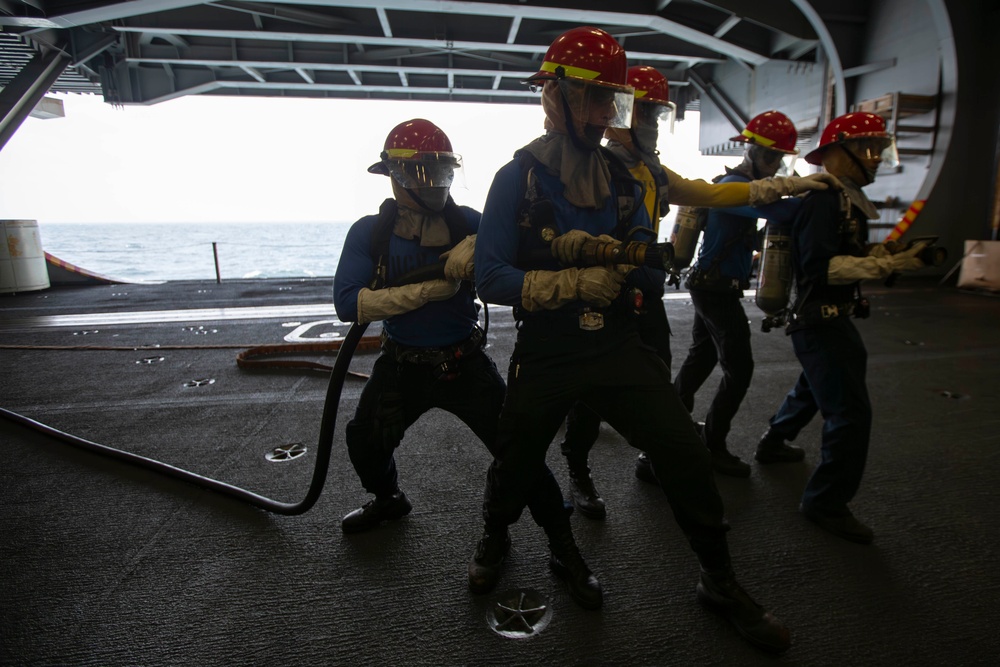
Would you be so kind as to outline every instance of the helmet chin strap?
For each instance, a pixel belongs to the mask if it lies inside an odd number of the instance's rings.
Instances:
[[[633,128],[629,128],[629,132],[633,143],[634,151],[651,172],[655,174],[660,172],[661,167],[661,163],[658,157],[659,153],[655,145],[649,150],[639,141],[637,131]]]
[[[764,159],[764,156],[770,155],[769,150],[755,143],[751,143],[748,147],[744,156],[744,160],[749,164],[751,173],[754,180],[769,178],[773,178],[780,168],[781,164],[780,159],[775,163],[772,163],[768,160]],[[775,164],[773,169],[768,165]]]
[[[441,210],[436,210],[428,205],[417,193],[413,188],[404,188],[405,191],[412,200],[419,206],[426,211],[433,214],[440,214],[443,210],[443,205]],[[444,203],[447,204],[447,196]]]
[[[595,143],[585,136],[581,136],[576,130],[574,116],[570,108],[565,94],[560,86],[560,96],[562,103],[566,129],[572,143],[578,148],[585,151],[593,151],[598,148],[600,139]],[[603,137],[603,128],[601,133]]]
[[[853,163],[857,166],[860,173],[865,180],[864,186],[870,184],[874,181],[874,173],[869,171],[867,168],[855,154],[842,144],[837,144],[848,156]]]
[[[742,171],[753,180],[760,180],[763,178],[756,162],[747,152],[744,156],[743,165],[743,169],[736,168],[737,170]]]

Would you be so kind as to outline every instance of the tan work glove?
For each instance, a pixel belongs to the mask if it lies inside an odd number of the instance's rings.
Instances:
[[[753,207],[771,203],[785,196],[794,196],[812,190],[825,190],[831,187],[838,190],[843,187],[839,180],[831,174],[823,172],[802,177],[775,177],[757,180],[749,182],[749,195],[748,204]]]
[[[376,290],[362,288],[358,295],[357,307],[359,324],[381,320],[414,310],[429,302],[449,299],[457,293],[460,287],[460,281],[438,279],[407,285]]]
[[[871,257],[880,258],[889,257],[893,252],[886,243],[875,243],[867,247],[867,256]]]
[[[445,260],[444,275],[447,280],[474,280],[474,255],[476,235],[469,235],[451,249],[440,255],[440,259]]]
[[[848,284],[861,280],[888,277],[893,271],[893,260],[891,256],[878,257],[871,255],[864,257],[857,257],[846,255],[839,255],[831,258],[828,265],[827,282],[831,285],[839,285]]]
[[[891,256],[892,265],[893,271],[911,271],[926,267],[926,265],[917,255],[929,245],[927,242],[918,242],[908,249]]]
[[[553,256],[563,265],[572,266],[581,262],[583,245],[591,241],[616,242],[614,238],[608,235],[593,236],[580,230],[571,230],[566,233],[557,237],[552,241],[551,248]]]
[[[589,267],[584,269],[572,268],[556,271],[530,271],[526,273],[522,289],[522,304],[527,311],[532,312],[557,309],[573,301],[582,300],[598,307],[606,307],[617,297],[625,276],[619,271],[602,267]]]

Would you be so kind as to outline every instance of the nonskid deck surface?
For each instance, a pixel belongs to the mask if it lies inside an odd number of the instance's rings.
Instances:
[[[590,464],[609,509],[606,522],[571,518],[580,549],[605,586],[605,609],[592,613],[579,608],[547,568],[544,536],[527,514],[512,528],[513,549],[496,593],[476,598],[466,591],[466,567],[481,529],[480,507],[488,453],[462,423],[445,412],[428,413],[411,429],[397,454],[401,483],[415,507],[409,517],[366,534],[343,536],[338,520],[367,499],[348,461],[342,436],[363,382],[351,377],[344,388],[326,487],[314,508],[299,516],[278,516],[210,491],[74,447],[0,419],[2,530],[0,561],[0,665],[308,664],[509,665],[868,664],[989,665],[1000,648],[996,535],[1000,462],[997,445],[1000,300],[912,279],[891,289],[871,289],[873,316],[859,325],[869,350],[869,386],[876,415],[867,474],[853,509],[877,533],[874,545],[864,548],[825,534],[797,514],[798,495],[818,458],[819,420],[796,442],[807,449],[806,463],[754,468],[750,480],[716,477],[731,525],[730,542],[740,582],[792,628],[793,648],[777,661],[753,649],[694,600],[698,565],[671,517],[664,494],[632,477],[635,452],[605,425]],[[150,458],[289,503],[303,498],[312,473],[328,375],[315,369],[239,369],[234,361],[241,349],[293,340],[334,340],[348,331],[332,310],[332,281],[328,279],[166,283],[58,289],[0,296],[1,407],[82,438]],[[754,381],[734,425],[729,447],[745,460],[800,369],[783,331],[760,332],[760,313],[748,298],[756,365]],[[520,599],[521,591],[550,610],[536,636],[517,640],[494,632],[496,603]],[[681,291],[667,303],[676,371],[690,341],[693,309]],[[515,334],[509,308],[491,307],[489,352],[504,372]],[[717,370],[697,397],[695,416],[701,417],[721,376]],[[307,454],[275,463],[266,455],[301,442]],[[566,469],[555,443],[548,461],[565,489]],[[364,374],[375,355],[359,352],[351,368]],[[332,365],[332,354],[299,357]]]

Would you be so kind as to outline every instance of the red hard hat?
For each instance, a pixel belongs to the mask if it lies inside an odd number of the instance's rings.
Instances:
[[[385,163],[385,159],[417,159],[419,153],[453,154],[453,150],[451,142],[445,133],[433,123],[427,120],[418,118],[400,123],[391,130],[386,138],[381,156],[381,160],[368,168],[368,172],[386,175],[389,173]]]
[[[554,40],[546,52],[539,72],[530,78],[529,82],[559,79],[565,77],[598,82],[614,86],[627,86],[627,59],[625,49],[608,33],[596,27],[578,27],[565,32]]]
[[[842,142],[848,139],[869,137],[891,139],[891,135],[886,130],[886,125],[883,118],[875,114],[864,112],[852,112],[836,118],[827,125],[823,132],[818,147],[804,157],[807,162],[814,165],[822,165],[822,154],[829,145]]]
[[[741,134],[731,138],[731,141],[756,144],[782,153],[795,155],[799,152],[795,147],[797,139],[797,132],[793,124],[787,116],[780,112],[772,110],[760,114],[751,119]]]
[[[635,97],[637,101],[658,103],[665,105],[669,104],[669,86],[666,77],[655,68],[648,66],[633,66],[627,69],[627,83],[635,88]]]

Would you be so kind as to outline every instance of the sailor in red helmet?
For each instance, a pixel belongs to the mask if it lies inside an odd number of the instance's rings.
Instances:
[[[806,484],[799,509],[806,518],[841,538],[864,544],[871,543],[874,531],[854,517],[848,506],[860,487],[868,451],[872,420],[872,409],[866,385],[866,348],[852,318],[868,316],[868,305],[861,295],[861,280],[888,277],[892,272],[918,269],[925,265],[918,256],[924,243],[892,256],[883,244],[869,244],[868,220],[879,217],[877,210],[861,190],[874,181],[879,164],[896,164],[895,144],[881,117],[868,113],[850,113],[834,119],[823,131],[818,147],[804,158],[811,164],[820,165],[844,184],[843,193],[823,192],[806,196],[792,227],[792,260],[796,295],[792,306],[793,316],[787,328],[802,371],[794,388],[788,393],[759,444],[759,451],[766,451],[794,439],[819,411],[822,415],[821,461]]]
[[[804,177],[775,176],[772,170],[762,170],[750,180],[731,179],[721,183],[711,183],[698,179],[687,179],[662,164],[657,144],[661,131],[673,125],[674,106],[669,100],[669,85],[665,76],[653,67],[640,65],[627,68],[627,81],[634,89],[634,113],[629,127],[609,126],[605,132],[608,150],[623,162],[632,176],[644,185],[643,202],[651,220],[655,239],[659,237],[659,223],[669,210],[670,204],[692,207],[732,207],[763,206],[786,196],[837,185],[836,179],[826,174],[816,174]],[[595,412],[582,403],[578,403],[569,411],[561,451],[566,458],[569,470],[569,492],[575,507],[587,518],[602,519],[606,516],[605,503],[596,488],[588,466],[589,453],[598,438],[601,420]],[[639,321],[640,336],[645,343],[655,348],[659,357],[670,369],[672,361],[669,322],[662,298],[662,285],[655,291],[645,293],[644,306]],[[635,463],[635,474],[640,480],[656,483],[650,461],[641,453]],[[726,462],[717,454],[712,459],[727,470]]]
[[[722,378],[706,412],[702,433],[717,472],[735,477],[749,477],[751,467],[728,449],[727,439],[732,422],[750,385],[754,367],[748,318],[742,306],[743,290],[749,289],[753,253],[758,247],[757,219],[762,217],[772,224],[790,225],[802,199],[788,198],[759,207],[715,208],[708,210],[699,254],[688,275],[686,283],[695,311],[690,349],[674,380],[674,385],[686,407],[693,411],[695,395],[718,364],[722,371]],[[789,118],[779,111],[771,110],[753,117],[740,134],[731,139],[745,145],[742,163],[714,180],[719,183],[748,182],[774,176],[786,161],[796,157],[797,131]],[[804,456],[803,450],[779,443],[774,447],[757,453],[760,462],[799,461]]]
[[[481,214],[470,208],[456,205],[449,192],[456,175],[461,173],[461,160],[444,131],[426,119],[412,119],[393,127],[386,139],[380,161],[369,167],[369,172],[389,176],[394,197],[384,201],[377,215],[366,216],[355,223],[348,232],[334,280],[335,306],[341,321],[365,323],[382,320],[382,351],[360,396],[355,415],[346,428],[347,452],[363,486],[374,498],[342,518],[344,533],[364,532],[385,521],[399,519],[411,511],[410,501],[399,487],[394,454],[407,428],[429,409],[438,407],[457,416],[491,449],[505,386],[491,358],[484,351],[485,335],[479,324],[473,289],[473,248]],[[399,277],[445,259],[444,278],[399,285]],[[559,487],[550,472],[547,481],[558,495]]]
[[[697,598],[730,620],[748,640],[767,650],[781,652],[789,647],[789,630],[752,600],[735,580],[727,543],[722,501],[714,482],[709,455],[672,386],[667,365],[638,337],[633,290],[661,291],[666,271],[653,267],[587,265],[585,251],[597,241],[613,244],[626,240],[649,241],[655,237],[641,188],[623,163],[600,145],[607,127],[629,128],[634,91],[627,81],[625,51],[611,35],[597,28],[583,27],[567,31],[553,42],[531,83],[541,87],[546,134],[520,149],[495,177],[485,205],[476,248],[477,289],[484,300],[513,307],[518,333],[508,372],[508,387],[498,429],[497,455],[488,472],[484,504],[485,529],[469,565],[469,587],[475,593],[487,593],[498,584],[509,545],[508,526],[517,521],[531,494],[546,476],[545,455],[571,405],[582,400],[652,460],[674,514],[702,568]],[[599,608],[603,602],[602,587],[579,553],[560,494],[551,494],[531,510],[548,537],[551,570],[566,583],[573,598],[584,608]]]

